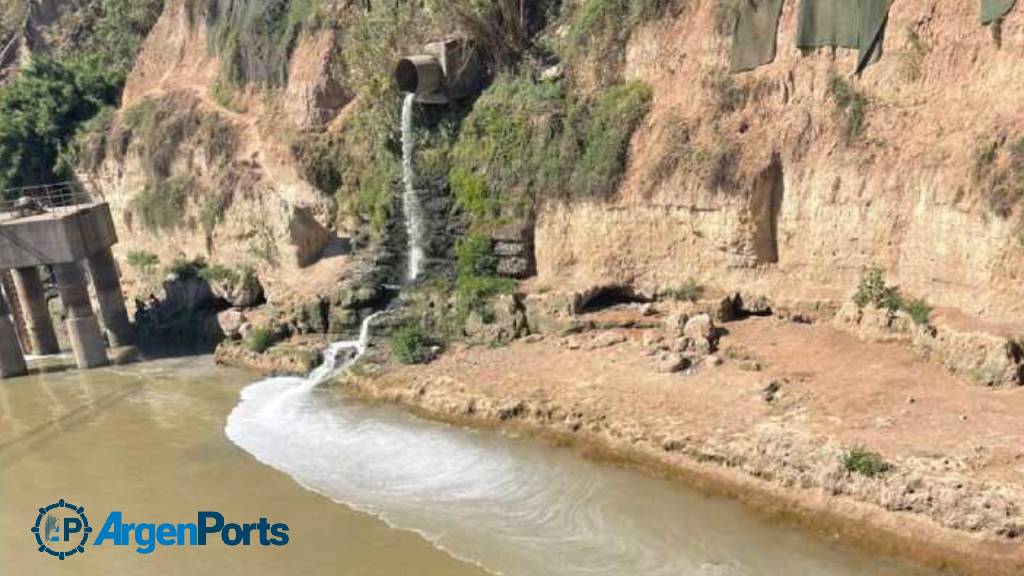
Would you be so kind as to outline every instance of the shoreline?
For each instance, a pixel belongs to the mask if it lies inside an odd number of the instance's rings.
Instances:
[[[583,457],[605,464],[633,469],[642,473],[680,483],[705,495],[728,498],[739,502],[766,519],[813,533],[820,538],[841,540],[846,546],[911,562],[926,568],[967,576],[1017,576],[1024,571],[1024,550],[1019,542],[990,540],[943,527],[917,514],[890,511],[847,497],[830,496],[814,489],[786,488],[736,469],[687,457],[672,457],[614,442],[605,436],[587,431],[570,432],[543,424],[541,420],[503,417],[502,410],[468,413],[451,409],[455,406],[424,402],[425,395],[419,393],[405,394],[385,386],[375,377],[350,372],[327,384],[343,393],[368,403],[395,406],[427,420],[473,429],[521,435],[530,439],[572,449]],[[478,397],[482,403],[493,399]]]

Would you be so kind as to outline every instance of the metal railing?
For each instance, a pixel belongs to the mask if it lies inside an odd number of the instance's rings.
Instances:
[[[69,213],[77,210],[80,205],[97,202],[91,194],[74,182],[63,182],[53,184],[16,188],[4,190],[0,204],[0,219],[8,219],[24,217],[44,213]]]

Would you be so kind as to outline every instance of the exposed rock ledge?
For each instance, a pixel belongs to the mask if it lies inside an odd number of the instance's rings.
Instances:
[[[582,447],[613,461],[637,465],[748,501],[754,506],[878,550],[971,574],[995,576],[1024,574],[1024,486],[1018,468],[1024,454],[1013,442],[1016,416],[1024,407],[1021,395],[992,398],[993,391],[958,381],[941,367],[925,361],[905,347],[860,341],[829,326],[796,324],[764,317],[728,324],[721,351],[679,373],[658,370],[659,328],[614,329],[561,336],[532,336],[501,348],[454,349],[430,366],[390,368],[385,350],[372,350],[354,371],[340,378],[338,387],[364,398],[403,405],[429,418],[534,433]],[[842,454],[856,444],[878,451],[893,468],[873,478],[846,470]]]

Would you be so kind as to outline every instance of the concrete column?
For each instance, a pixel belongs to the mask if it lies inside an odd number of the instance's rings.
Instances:
[[[42,355],[56,354],[60,352],[59,346],[46,298],[45,290],[37,268],[31,267],[13,270],[14,285],[18,300],[24,313],[27,336],[32,350],[35,354]]]
[[[6,298],[0,290],[0,378],[10,378],[27,374],[27,365],[20,347],[14,325],[11,318]]]
[[[31,348],[31,346],[24,312],[17,297],[13,277],[10,270],[0,271],[0,286],[7,297],[7,305],[13,323],[15,327],[22,350],[27,353]]]
[[[58,287],[67,318],[66,322],[73,351],[78,367],[84,369],[110,364],[105,349],[105,343],[91,305],[84,273],[77,263],[53,265]]]
[[[133,342],[132,329],[126,309],[122,290],[115,261],[111,251],[109,247],[87,258],[87,264],[96,294],[102,323],[107,332],[109,342],[111,347],[119,347],[128,345]]]

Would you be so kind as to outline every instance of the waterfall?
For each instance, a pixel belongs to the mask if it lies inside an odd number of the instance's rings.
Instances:
[[[408,261],[407,280],[414,280],[418,277],[421,271],[424,258],[423,237],[423,218],[421,206],[415,188],[414,151],[415,146],[413,128],[415,94],[409,92],[404,99],[402,112],[401,123],[403,151],[403,172],[404,188],[403,205],[406,228],[408,239]]]
[[[325,349],[323,353],[324,358],[322,364],[307,375],[299,388],[303,391],[310,391],[330,378],[350,366],[364,354],[369,343],[370,331],[370,323],[382,313],[378,312],[367,317],[361,324],[358,339],[349,341],[340,341],[332,344]]]

